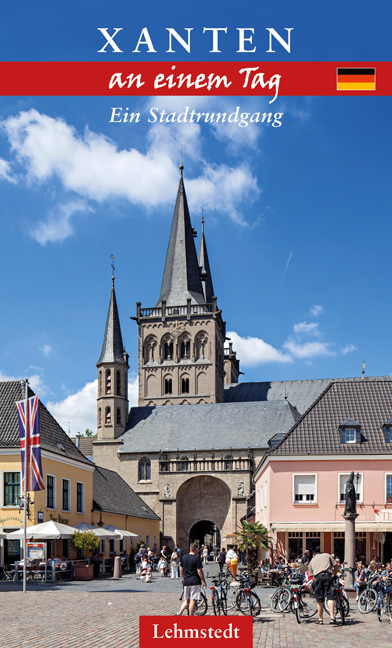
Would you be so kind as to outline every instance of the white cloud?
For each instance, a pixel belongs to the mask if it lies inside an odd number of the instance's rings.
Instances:
[[[27,378],[29,382],[29,385],[35,394],[42,396],[46,394],[50,393],[48,388],[45,384],[41,375],[37,373],[33,374],[29,374],[30,369],[40,370],[39,368],[33,367],[29,367],[29,370],[26,371],[26,375],[22,377],[20,376],[10,376],[3,373],[0,369],[0,382],[11,381],[23,381]]]
[[[96,433],[97,425],[97,401],[98,381],[97,379],[92,382],[87,383],[82,389],[60,401],[56,402],[48,401],[46,405],[48,409],[64,430],[71,430],[71,436],[75,435],[77,431],[83,432],[87,429],[91,429]],[[130,406],[136,406],[138,397],[138,381],[136,376],[131,375],[128,385],[128,395]]]
[[[357,347],[353,344],[352,343],[350,344],[345,346],[345,347],[341,349],[341,353],[344,355],[357,350]]]
[[[58,242],[63,240],[69,236],[74,232],[70,219],[75,213],[80,212],[88,213],[94,211],[89,207],[85,201],[74,201],[67,204],[59,205],[57,214],[51,213],[46,222],[40,221],[36,227],[30,230],[31,235],[39,244],[44,245],[49,242]]]
[[[160,124],[150,129],[145,153],[136,149],[120,150],[113,140],[86,127],[82,136],[61,118],[54,118],[32,109],[2,121],[2,126],[16,159],[25,168],[28,183],[42,184],[58,178],[66,190],[75,192],[83,198],[100,202],[113,198],[120,198],[148,208],[153,208],[166,203],[172,203],[178,181],[178,158],[179,146],[187,132],[186,149],[200,154],[201,140],[201,128],[196,124]],[[260,193],[256,178],[247,164],[232,167],[226,164],[214,165],[201,158],[202,174],[197,178],[187,180],[187,187],[190,197],[194,196],[211,209],[225,213],[236,222],[245,223],[240,211],[240,207],[245,200],[251,201],[256,199]],[[42,244],[48,241],[62,240],[71,234],[70,216],[66,212],[57,217],[51,216],[47,223],[40,223],[34,232],[34,236]]]
[[[0,159],[0,179],[5,180],[13,184],[16,184],[17,182],[16,178],[12,175],[11,170],[11,166],[9,162],[1,158]]]
[[[52,347],[50,345],[46,344],[41,347],[40,348],[40,349],[46,357],[47,356],[51,353],[52,349]]]
[[[290,338],[285,342],[284,346],[295,358],[302,359],[306,359],[315,357],[320,356],[332,356],[336,355],[336,352],[330,349],[331,344],[324,342],[310,342],[301,344]]]
[[[323,307],[320,305],[313,305],[310,309],[310,313],[312,317],[317,317],[323,313],[324,311]]]
[[[296,324],[295,324],[293,329],[295,333],[300,334],[309,334],[318,335],[319,333],[318,329],[319,325],[319,324],[314,322],[308,323],[306,321]]]
[[[272,362],[287,363],[292,361],[291,355],[283,353],[261,339],[254,337],[242,337],[234,332],[228,332],[227,335],[233,343],[233,347],[242,365],[247,366],[252,366]]]

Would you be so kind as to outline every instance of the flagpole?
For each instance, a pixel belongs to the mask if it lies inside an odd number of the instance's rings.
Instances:
[[[24,465],[24,494],[23,492],[24,500],[24,521],[23,544],[23,555],[24,559],[23,572],[23,592],[26,593],[27,569],[26,542],[27,524],[27,494],[26,490],[27,484],[27,444],[28,428],[30,424],[29,420],[28,411],[28,378],[25,381],[25,442]]]

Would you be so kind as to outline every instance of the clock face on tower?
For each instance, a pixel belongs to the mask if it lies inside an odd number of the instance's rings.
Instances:
[[[172,336],[176,338],[183,332],[185,331],[185,324],[177,321],[172,323],[169,326],[169,331]]]

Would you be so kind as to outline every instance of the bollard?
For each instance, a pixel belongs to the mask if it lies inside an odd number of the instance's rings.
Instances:
[[[120,556],[116,556],[114,559],[114,569],[113,578],[115,578],[117,579],[122,577],[121,558]]]

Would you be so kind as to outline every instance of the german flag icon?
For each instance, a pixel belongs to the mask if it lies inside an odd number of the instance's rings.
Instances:
[[[337,68],[337,90],[350,91],[373,91],[376,89],[375,82],[375,68],[361,68]]]

